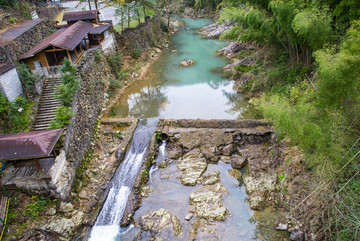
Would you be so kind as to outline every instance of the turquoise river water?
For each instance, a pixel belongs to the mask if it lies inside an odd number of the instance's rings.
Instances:
[[[231,80],[224,78],[221,69],[230,62],[227,58],[216,56],[216,51],[228,44],[222,41],[205,39],[197,33],[199,28],[211,23],[211,20],[205,19],[194,20],[192,19],[185,19],[185,26],[176,33],[168,49],[164,51],[163,55],[149,70],[144,80],[133,84],[121,97],[111,111],[111,115],[122,117],[153,118],[193,118],[216,119],[257,118],[258,114],[248,102],[247,98],[232,89],[233,84]],[[183,67],[178,64],[185,59],[192,59],[196,61],[195,65],[188,67]],[[171,53],[172,50],[176,50],[179,52]]]

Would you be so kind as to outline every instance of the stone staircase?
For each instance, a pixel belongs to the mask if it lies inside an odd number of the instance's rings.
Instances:
[[[34,131],[41,130],[46,130],[50,126],[50,122],[55,119],[55,112],[57,108],[61,105],[61,102],[53,97],[56,87],[61,84],[61,80],[58,78],[50,78],[45,82],[43,91],[40,100],[36,117],[32,130]]]

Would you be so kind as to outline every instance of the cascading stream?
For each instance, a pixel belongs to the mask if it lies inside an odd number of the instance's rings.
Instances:
[[[134,133],[130,147],[126,154],[125,158],[118,169],[112,181],[109,193],[101,211],[91,232],[89,240],[93,241],[100,240],[105,241],[116,240],[116,239],[120,233],[120,222],[123,216],[127,201],[142,163],[152,135],[157,125],[158,119],[147,119],[143,120],[140,120],[139,124]]]

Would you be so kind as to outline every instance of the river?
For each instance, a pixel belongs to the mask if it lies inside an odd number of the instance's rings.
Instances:
[[[211,23],[209,19],[184,19],[185,25],[173,37],[169,49],[165,50],[160,59],[152,66],[143,80],[135,83],[127,89],[110,111],[111,116],[122,117],[134,117],[147,120],[143,120],[135,132],[133,141],[125,159],[119,168],[112,182],[111,189],[90,236],[90,240],[132,240],[139,230],[133,227],[120,230],[119,225],[131,187],[137,173],[149,140],[155,127],[156,120],[160,118],[216,119],[259,118],[261,117],[249,103],[247,98],[233,90],[233,82],[222,75],[221,68],[228,64],[229,60],[224,57],[216,56],[216,51],[228,44],[217,40],[205,39],[197,33],[199,28]],[[234,178],[228,174],[231,165],[219,162],[219,164],[209,164],[207,172],[217,170],[221,172],[221,180],[224,186],[229,190],[229,194],[223,201],[225,206],[229,209],[231,216],[226,221],[216,223],[217,229],[216,233],[221,240],[239,240],[241,233],[241,240],[288,240],[286,234],[275,231],[272,223],[281,213],[268,209],[260,212],[256,212],[250,209],[246,201],[247,196],[244,187]],[[147,212],[161,208],[169,210],[179,217],[186,215],[188,197],[195,187],[184,186],[180,183],[161,179],[159,170],[152,169],[149,182],[152,190],[150,196],[144,199],[141,207],[134,215],[135,220]],[[195,65],[188,67],[182,67],[178,64],[185,59],[192,59],[196,61]],[[157,161],[161,161],[166,155],[164,145]],[[185,234],[189,232],[189,224],[184,224],[181,220]],[[187,240],[187,234],[176,240]],[[137,142],[141,144],[141,148],[133,148],[139,144]],[[168,167],[176,170],[176,165]],[[141,240],[146,240],[146,233]]]

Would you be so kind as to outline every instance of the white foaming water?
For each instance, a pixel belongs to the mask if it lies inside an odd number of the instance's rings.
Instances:
[[[107,198],[91,232],[89,240],[92,241],[107,241],[118,240],[118,236],[120,235],[120,223],[124,213],[126,205],[137,175],[140,169],[151,137],[157,123],[157,120],[145,120],[140,122],[140,123],[134,134],[132,142],[124,160],[118,169],[113,179]]]
[[[159,148],[159,153],[161,157],[165,157],[166,151],[166,141],[164,140],[163,139],[162,144]]]

